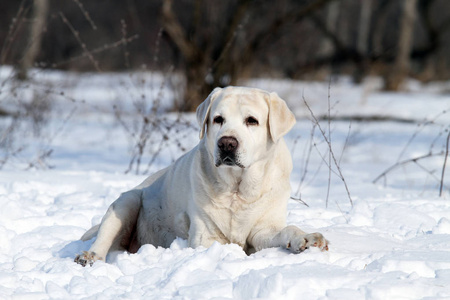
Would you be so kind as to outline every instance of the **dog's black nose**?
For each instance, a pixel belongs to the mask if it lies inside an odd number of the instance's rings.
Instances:
[[[239,144],[236,138],[227,136],[223,136],[225,137],[220,138],[218,142],[218,146],[220,150],[224,152],[231,153],[235,152]]]

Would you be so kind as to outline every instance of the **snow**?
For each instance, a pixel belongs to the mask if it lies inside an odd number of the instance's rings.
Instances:
[[[248,256],[236,245],[215,244],[209,248],[189,249],[185,240],[176,239],[168,249],[145,245],[135,254],[119,252],[110,255],[107,262],[96,262],[93,267],[84,268],[73,262],[75,255],[89,248],[93,241],[79,242],[80,236],[93,225],[98,224],[110,203],[122,192],[140,183],[146,176],[127,173],[133,139],[113,115],[115,104],[124,110],[124,120],[133,128],[136,117],[137,100],[142,93],[148,101],[158,98],[162,103],[159,115],[174,121],[179,115],[163,112],[173,104],[175,92],[161,74],[79,74],[36,70],[31,84],[16,86],[15,97],[11,96],[14,83],[9,76],[10,69],[3,67],[0,71],[0,102],[13,111],[20,101],[29,101],[33,94],[51,87],[54,103],[50,121],[42,125],[42,138],[35,137],[26,125],[16,129],[13,147],[24,146],[24,151],[10,156],[0,173],[0,299],[280,299],[450,299],[450,174],[447,170],[443,197],[437,196],[444,155],[435,156],[395,168],[376,183],[371,183],[378,175],[397,162],[444,149],[450,122],[450,104],[449,83],[422,84],[411,81],[407,93],[387,93],[379,90],[379,82],[375,77],[360,85],[355,85],[343,77],[331,82],[308,82],[284,80],[254,79],[242,84],[279,92],[297,115],[298,122],[286,138],[294,159],[294,170],[291,177],[292,196],[306,202],[308,207],[295,200],[289,200],[287,221],[309,232],[320,231],[331,243],[328,253],[312,249],[296,255],[279,248],[267,249]],[[185,114],[180,117],[190,124],[171,132],[167,143],[149,167],[151,173],[167,165],[183,152],[178,143],[189,149],[199,140],[194,114]],[[332,105],[331,142],[353,202],[353,206],[335,166],[329,178],[327,145],[317,127],[312,134],[313,123],[302,99],[307,101],[317,117],[326,115],[328,94]],[[36,161],[35,152],[41,149],[53,149],[52,155],[36,166],[52,166],[52,168],[28,168],[28,161]],[[347,117],[396,118],[385,121],[349,122]],[[0,125],[6,129],[11,119],[1,118]],[[328,132],[328,121],[321,121],[321,128]],[[147,164],[153,154],[143,156],[143,164]],[[327,192],[329,179],[330,187],[328,201]]]

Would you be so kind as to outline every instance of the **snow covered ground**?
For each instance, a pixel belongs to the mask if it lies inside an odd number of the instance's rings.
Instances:
[[[8,155],[8,161],[0,171],[0,299],[342,299],[450,299],[450,170],[446,175],[443,196],[439,198],[438,191],[444,156],[436,156],[401,165],[374,184],[373,180],[386,169],[396,163],[433,152],[438,153],[444,149],[450,123],[450,101],[450,83],[421,84],[410,81],[408,93],[389,93],[378,91],[376,78],[358,86],[343,78],[330,82],[307,82],[283,80],[251,80],[243,84],[278,92],[297,115],[298,123],[286,138],[294,159],[294,170],[291,177],[292,196],[303,200],[309,207],[295,200],[289,202],[288,223],[297,225],[306,231],[320,231],[331,243],[329,251],[324,253],[313,248],[295,256],[282,249],[267,249],[248,256],[236,245],[215,244],[209,248],[189,249],[184,240],[176,239],[168,250],[145,245],[136,254],[116,253],[104,261],[85,268],[72,262],[76,254],[88,249],[91,243],[77,240],[85,231],[99,222],[111,202],[122,192],[140,183],[146,176],[123,172],[128,169],[133,146],[133,138],[125,128],[137,128],[138,99],[160,99],[158,118],[176,122],[161,150],[143,156],[142,169],[154,158],[148,169],[152,172],[164,166],[197,143],[198,135],[194,114],[163,113],[172,103],[177,91],[169,84],[159,89],[166,79],[157,74],[79,74],[37,71],[31,83],[16,86],[9,77],[11,69],[0,68],[0,103],[12,112],[21,101],[30,102],[33,97],[52,97],[55,101],[45,115],[50,121],[41,123],[37,139],[30,124],[17,124],[10,130],[11,118],[0,118],[1,134],[10,134],[9,145],[1,144],[2,160]],[[332,122],[320,121],[321,129],[331,132],[331,142],[353,202],[353,207],[335,165],[329,177],[328,147],[301,99],[305,98],[317,117],[327,115],[330,94]],[[114,115],[114,105],[123,112],[120,123]],[[368,121],[347,121],[349,117],[366,118]],[[149,146],[161,143],[155,135]],[[51,149],[51,156],[41,155]],[[386,121],[369,121],[393,117]],[[28,168],[30,162],[39,168]]]

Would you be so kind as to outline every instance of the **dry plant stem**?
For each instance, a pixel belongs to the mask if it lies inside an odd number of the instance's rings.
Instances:
[[[107,50],[113,49],[117,47],[122,45],[125,41],[128,44],[133,41],[140,37],[139,36],[138,34],[137,34],[125,39],[120,39],[120,40],[110,44],[107,44],[98,48],[92,49],[89,53],[92,55],[101,53]],[[83,54],[74,57],[67,60],[52,64],[52,67],[55,68],[59,67],[63,65],[77,60],[83,58],[88,57],[88,53],[84,52],[83,53]]]
[[[122,117],[120,112],[116,106],[114,106],[114,112],[117,119],[128,134],[132,137],[133,143],[133,151],[126,173],[133,171],[137,174],[143,174],[148,173],[151,167],[158,157],[162,152],[169,140],[172,142],[173,130],[179,124],[181,124],[181,115],[174,121],[168,121],[158,113],[161,107],[163,96],[165,86],[169,80],[173,72],[173,68],[171,68],[164,76],[164,78],[157,89],[157,94],[153,93],[153,84],[151,85],[151,95],[153,96],[150,107],[146,101],[145,94],[142,94],[139,100],[134,101],[136,111],[138,118],[134,118],[138,126],[134,131]],[[150,157],[146,169],[142,169],[144,155],[149,151]],[[145,80],[141,80],[140,83],[145,84]],[[138,89],[134,85],[133,89]],[[156,146],[152,148],[153,144]]]
[[[351,205],[353,206],[353,201],[351,197],[351,195],[339,164],[334,154],[331,143],[328,138],[327,135],[322,128],[318,120],[309,105],[304,97],[302,97],[302,98],[314,121],[317,125],[328,146],[333,162],[336,167],[337,171],[340,175],[338,177],[342,180],[348,196]],[[331,166],[328,167],[331,169]]]
[[[90,24],[93,30],[97,30],[97,27],[90,16],[89,12],[85,9],[82,3],[78,0],[73,0],[79,7],[80,9],[84,15],[86,19]]]
[[[430,170],[421,164],[417,161],[414,161],[415,165],[416,165],[421,169],[427,173],[434,179],[438,182],[440,182],[440,178],[439,178],[434,174],[435,172],[435,170]]]
[[[126,39],[127,33],[127,26],[124,20],[122,18],[121,23],[122,40],[124,47],[123,46],[124,52],[125,67],[130,69],[129,56],[130,54],[127,47],[127,37]]]
[[[65,117],[53,133],[49,134],[49,135],[43,149],[39,151],[35,160],[28,163],[28,169],[37,168],[47,169],[51,169],[55,166],[50,165],[47,160],[53,153],[53,149],[50,148],[56,138],[61,134],[62,134],[65,127],[69,121],[74,115],[77,109],[78,108],[73,108]]]
[[[17,134],[14,134],[16,130],[18,121],[16,116],[14,118],[10,125],[4,131],[2,135],[0,135],[0,147],[5,149],[4,157],[0,160],[0,169],[7,163],[10,157],[15,157],[21,152],[24,150],[25,146],[20,146],[16,148],[14,146],[14,139],[16,135]]]
[[[302,168],[303,172],[302,176],[299,183],[296,194],[300,194],[300,190],[302,185],[305,180],[306,176],[308,172],[308,168],[311,155],[313,147],[314,147],[313,142],[314,134],[316,126],[315,123],[312,128],[309,141],[309,145],[307,154]]]
[[[444,155],[444,151],[440,152],[433,153],[433,150],[436,143],[444,134],[447,129],[443,125],[441,131],[437,135],[432,142],[429,149],[428,154],[427,154],[409,159],[401,160],[406,151],[416,137],[424,130],[426,126],[431,125],[435,125],[437,120],[444,114],[448,113],[449,109],[445,109],[430,119],[425,119],[417,125],[417,128],[404,147],[400,153],[395,164],[390,167],[383,172],[377,177],[373,181],[374,184],[383,177],[386,185],[387,174],[398,167],[409,163],[413,163],[430,175],[431,177],[439,182],[439,196],[442,196],[442,191],[444,187],[444,176],[448,154],[449,140],[449,136],[447,136],[446,148],[445,153],[444,161],[442,169],[441,177],[439,178],[436,176],[434,170],[430,170],[418,163],[420,160],[428,158],[434,156]]]
[[[300,198],[292,197],[292,196],[289,198],[295,201],[299,202],[304,205],[308,207],[310,206],[304,201]]]
[[[339,159],[339,166],[341,163],[341,161],[343,157],[343,154],[347,148],[349,142],[352,125],[352,122],[350,122],[349,126],[348,131],[345,142],[344,141],[344,145],[342,149],[341,155]]]
[[[397,161],[398,163],[405,153],[407,149],[411,144],[416,137],[418,136],[421,131],[423,131],[426,126],[431,124],[435,124],[435,121],[440,117],[448,112],[448,109],[446,109],[436,115],[430,120],[425,119],[423,122],[418,124],[417,127],[418,128],[410,138],[402,150],[397,159]]]
[[[376,183],[379,180],[384,177],[386,177],[387,174],[393,170],[401,166],[412,162],[416,163],[417,161],[431,157],[442,155],[442,153],[430,153],[424,155],[409,159],[404,160],[396,163],[384,171],[372,181],[372,183]]]
[[[164,30],[162,26],[158,32],[157,38],[155,42],[155,48],[153,58],[154,67],[156,68],[158,66],[156,65],[159,60],[160,45],[162,37]]]
[[[417,166],[431,176],[431,178],[435,179],[440,185],[441,183],[441,178],[437,177],[435,174],[435,170],[429,170],[429,169],[425,167],[417,161],[414,161],[415,165]],[[445,184],[444,185],[442,180],[443,187],[448,187]]]
[[[444,178],[446,166],[447,161],[449,153],[450,131],[449,130],[446,141],[446,148],[444,160],[441,177],[440,183],[439,196],[442,197],[443,188],[444,184]]]
[[[328,141],[330,144],[330,150],[328,154],[328,164],[329,166],[327,190],[326,201],[326,207],[328,207],[329,196],[331,184],[331,169],[332,171],[331,164],[331,116],[330,97],[331,78],[330,76],[330,81],[328,87],[328,95],[327,100],[328,110],[327,115],[328,113],[328,118],[327,122],[328,126]]]
[[[332,169],[331,165],[329,165],[327,159],[325,158],[326,154],[324,155],[322,155],[322,154],[317,146],[317,144],[314,144],[314,146],[317,152],[322,160],[323,164],[330,169],[331,167],[331,172],[334,174],[338,177],[340,177],[339,173],[336,171]],[[326,151],[329,152],[329,150]]]
[[[68,27],[71,31],[74,36],[77,40],[81,47],[82,47],[83,51],[89,59],[95,68],[98,72],[102,72],[99,66],[98,61],[96,61],[93,55],[88,49],[85,43],[81,40],[79,32],[78,32],[68,20],[62,12],[59,13],[59,14],[62,20]]]
[[[315,129],[317,125],[313,123],[309,140],[309,146],[304,151],[308,153],[306,155],[302,155],[302,157],[305,157],[302,167],[303,173],[297,188],[295,195],[300,195],[297,197],[291,197],[291,199],[303,202],[304,202],[301,198],[301,191],[300,191],[306,179],[307,173],[308,175],[309,164],[313,148],[314,149],[315,148],[321,158],[323,163],[320,163],[317,169],[306,184],[307,185],[314,181],[314,180],[317,176],[323,164],[327,165],[327,163],[314,142],[314,137]],[[308,206],[305,201],[305,203],[304,204]]]

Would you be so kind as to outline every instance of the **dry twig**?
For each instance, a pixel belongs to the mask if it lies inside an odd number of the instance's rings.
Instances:
[[[82,48],[84,53],[89,59],[95,68],[98,72],[101,72],[98,61],[94,58],[93,54],[89,51],[86,44],[81,39],[79,31],[77,31],[65,16],[61,11],[59,14],[62,20],[68,27],[71,31],[74,36],[75,37]]]
[[[444,183],[444,177],[446,166],[447,160],[449,153],[449,152],[450,132],[449,130],[446,141],[446,147],[444,161],[441,176],[439,192],[439,195],[441,198],[443,189]]]
[[[372,183],[374,183],[378,182],[381,178],[386,177],[388,173],[397,168],[412,162],[416,163],[421,160],[424,159],[436,156],[439,156],[443,154],[441,153],[430,153],[432,152],[416,157],[400,161],[391,166],[384,171],[373,180]]]
[[[304,96],[302,98],[304,102],[305,105],[309,111],[315,123],[319,129],[324,139],[328,146],[329,151],[329,155],[331,155],[332,160],[336,168],[338,177],[342,180],[343,183],[345,188],[351,205],[353,206],[353,200],[352,200],[350,192],[337,159],[334,153],[332,145],[329,138],[326,133],[321,126],[318,119],[317,118],[306,100]],[[331,165],[328,166],[331,173],[332,171]]]
[[[93,30],[97,30],[97,27],[90,16],[89,12],[85,9],[82,3],[78,0],[73,0],[78,6],[82,12],[86,19],[90,24]]]

